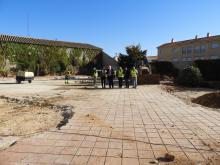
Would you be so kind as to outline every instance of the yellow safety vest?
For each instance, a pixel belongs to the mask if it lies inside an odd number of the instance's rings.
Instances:
[[[119,69],[118,72],[118,77],[123,78],[124,76],[123,70],[121,69]]]
[[[93,76],[96,77],[98,77],[98,72],[96,71],[95,70]]]
[[[132,69],[131,72],[131,77],[137,77],[138,71],[136,69]]]

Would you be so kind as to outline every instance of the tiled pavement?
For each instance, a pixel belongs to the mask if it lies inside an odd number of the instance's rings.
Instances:
[[[199,106],[185,104],[184,102],[173,96],[164,92],[157,86],[141,86],[136,89],[93,90],[77,89],[72,91],[72,96],[76,95],[77,91],[81,94],[78,100],[67,100],[65,101],[75,106],[75,114],[68,124],[59,130],[53,129],[52,130],[29,138],[24,138],[5,151],[0,153],[0,165],[17,164],[19,165],[44,164],[101,165],[147,165],[152,159],[162,156],[168,152],[175,156],[174,164],[198,164],[202,164],[210,158],[216,157],[220,157],[220,113],[215,111],[209,110]]]

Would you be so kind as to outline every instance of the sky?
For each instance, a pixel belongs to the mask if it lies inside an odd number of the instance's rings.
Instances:
[[[157,55],[157,46],[169,42],[172,38],[176,41],[194,38],[195,36],[204,37],[209,31],[211,35],[220,35],[220,0],[0,0],[0,34],[5,34],[23,36],[28,36],[36,38],[52,39],[85,43],[89,43],[102,48],[107,53],[112,57],[117,53],[125,53],[125,46],[134,45],[140,44],[143,49],[148,49],[148,56]]]

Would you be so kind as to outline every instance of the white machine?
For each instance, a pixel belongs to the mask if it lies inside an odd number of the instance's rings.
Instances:
[[[32,72],[19,71],[16,76],[16,79],[17,83],[21,83],[21,81],[28,81],[30,84],[34,78],[34,73]]]

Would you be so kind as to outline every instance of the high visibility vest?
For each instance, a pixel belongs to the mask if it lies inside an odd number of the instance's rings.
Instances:
[[[94,77],[98,77],[98,72],[96,71],[94,71],[93,75]]]
[[[136,69],[132,69],[131,72],[131,77],[137,77],[138,71]]]
[[[121,69],[119,69],[118,72],[118,77],[123,78],[124,76],[123,70]]]

